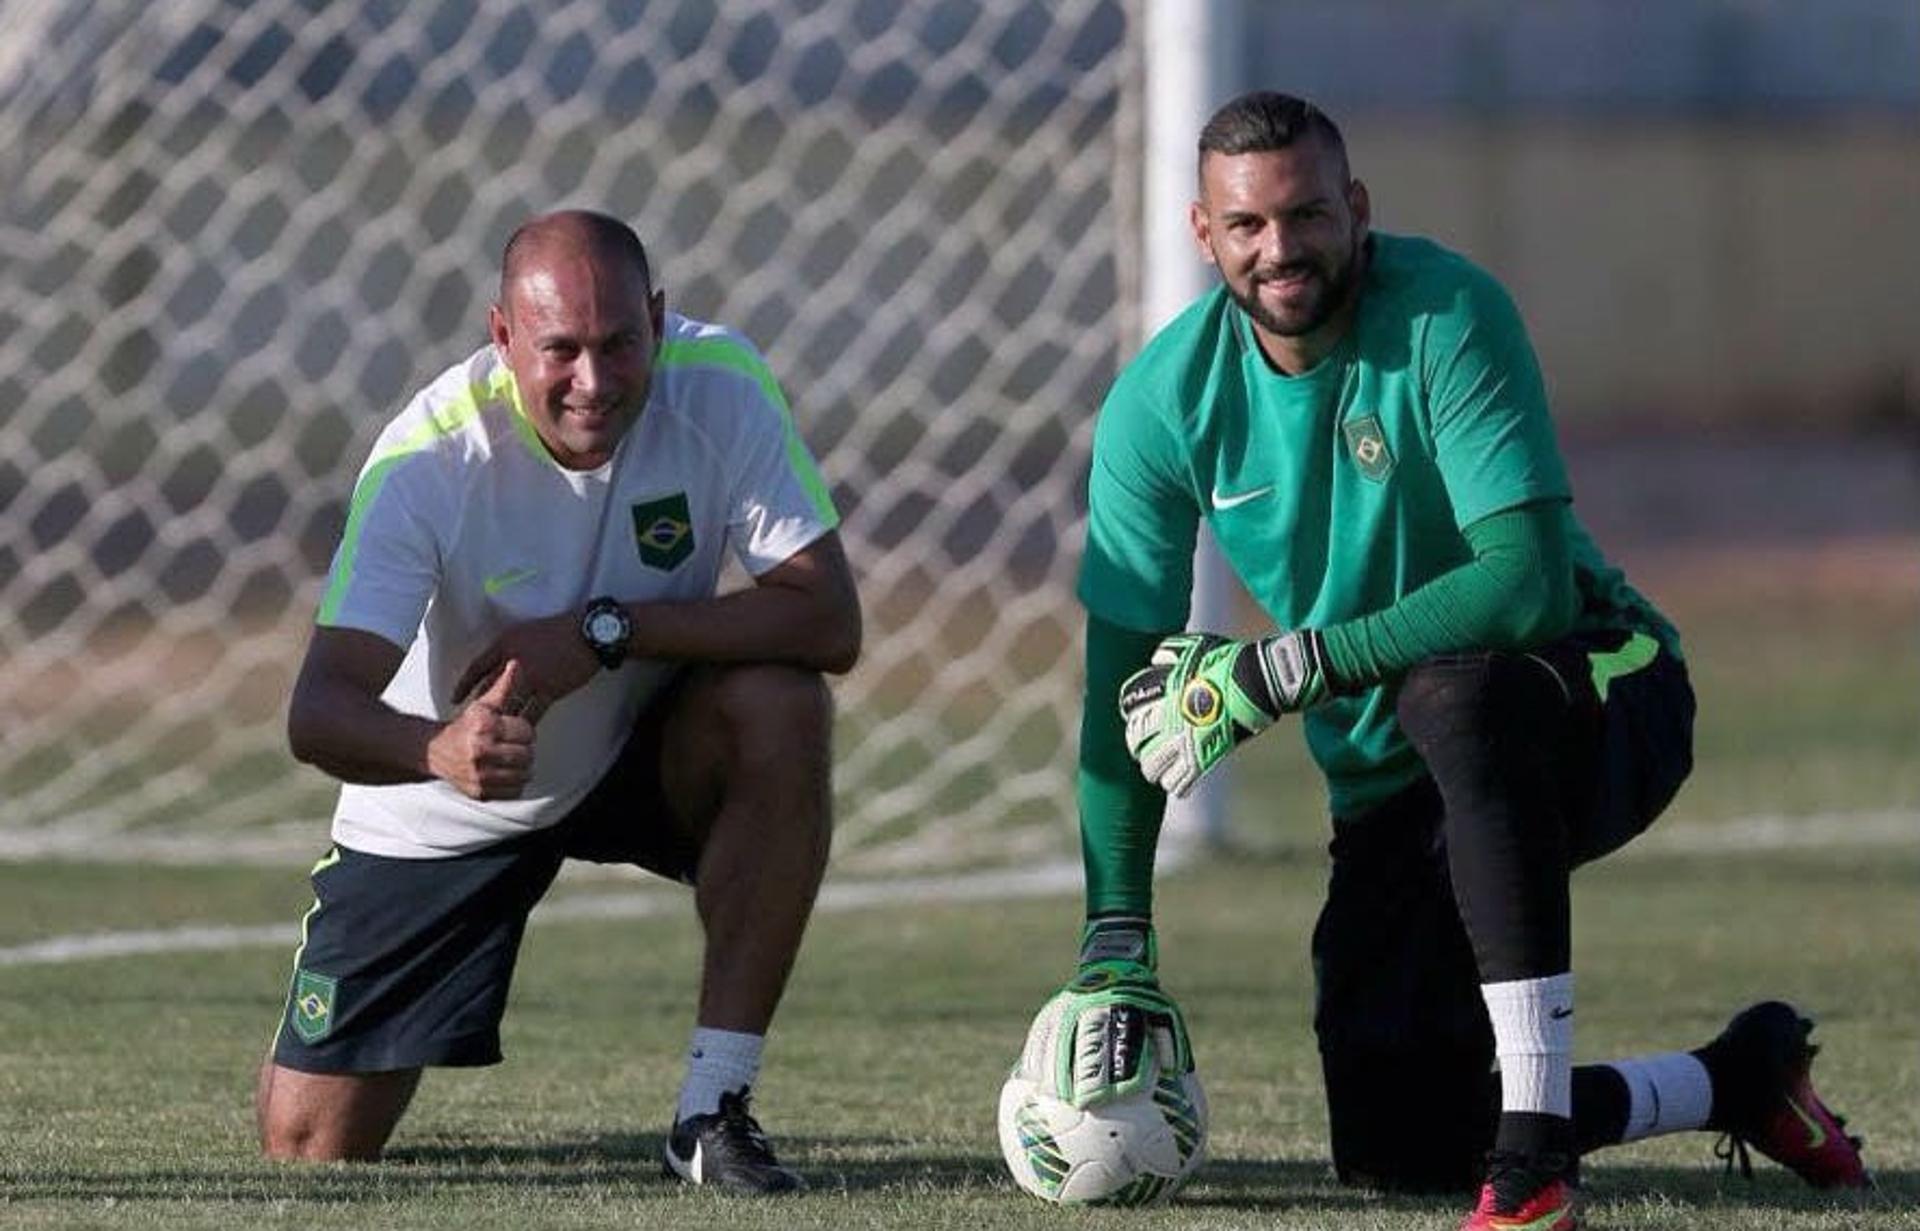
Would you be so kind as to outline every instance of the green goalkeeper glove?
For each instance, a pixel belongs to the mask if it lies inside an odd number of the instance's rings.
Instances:
[[[1056,1059],[1055,1093],[1080,1109],[1129,1095],[1152,1084],[1161,1070],[1185,1074],[1194,1068],[1185,1019],[1176,1003],[1160,988],[1155,971],[1157,949],[1151,922],[1141,917],[1090,919],[1083,930],[1079,971],[1059,994],[1059,1037],[1053,1052]]]
[[[1244,643],[1205,633],[1180,633],[1161,640],[1145,668],[1123,681],[1119,699],[1128,749],[1146,778],[1177,798],[1186,796],[1205,775],[1240,744],[1270,727],[1281,715],[1311,708],[1328,694],[1329,680],[1321,638],[1314,630],[1299,630]]]

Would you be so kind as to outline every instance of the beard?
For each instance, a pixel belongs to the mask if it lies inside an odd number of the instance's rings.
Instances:
[[[1279,337],[1297,337],[1311,334],[1326,324],[1353,296],[1358,281],[1363,249],[1361,244],[1353,244],[1341,265],[1331,267],[1310,261],[1298,261],[1274,268],[1254,271],[1244,290],[1229,283],[1227,287],[1230,297],[1262,329]],[[1300,301],[1288,308],[1276,309],[1260,298],[1262,285],[1303,274],[1308,275]]]

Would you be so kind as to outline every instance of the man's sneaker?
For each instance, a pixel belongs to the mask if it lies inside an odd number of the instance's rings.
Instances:
[[[1866,1188],[1872,1185],[1860,1155],[1861,1140],[1844,1132],[1845,1120],[1827,1109],[1810,1082],[1810,1064],[1819,1047],[1807,1041],[1814,1024],[1786,1002],[1771,1001],[1755,1004],[1736,1015],[1720,1035],[1698,1053],[1716,1080],[1713,1126],[1725,1132],[1715,1152],[1732,1168],[1737,1155],[1742,1172],[1751,1177],[1748,1143],[1816,1188]]]
[[[745,1088],[722,1094],[717,1112],[691,1116],[674,1124],[664,1148],[665,1172],[692,1184],[711,1185],[735,1192],[762,1194],[794,1192],[806,1187],[801,1175],[779,1164],[763,1131],[749,1110],[750,1094]]]
[[[1461,1223],[1460,1231],[1576,1231],[1580,1225],[1575,1206],[1576,1188],[1570,1179],[1571,1161],[1554,1155],[1541,1157],[1495,1150],[1488,1156],[1487,1179],[1482,1188],[1477,1208]]]

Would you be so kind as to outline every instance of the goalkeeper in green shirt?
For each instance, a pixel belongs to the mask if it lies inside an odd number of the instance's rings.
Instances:
[[[1480,1189],[1464,1228],[1574,1228],[1578,1155],[1599,1145],[1693,1127],[1727,1131],[1824,1187],[1867,1183],[1857,1148],[1809,1085],[1809,1021],[1780,1001],[1750,1007],[1707,1047],[1574,1068],[1568,874],[1637,836],[1669,802],[1690,769],[1694,701],[1674,628],[1604,560],[1575,517],[1537,363],[1516,307],[1490,275],[1432,242],[1370,232],[1367,189],[1351,176],[1338,128],[1310,103],[1266,91],[1228,102],[1202,130],[1193,234],[1224,282],[1159,331],[1116,381],[1096,425],[1080,595],[1089,615],[1078,790],[1088,898],[1081,971],[1067,991],[1135,1003],[1135,1011],[1086,1014],[1080,1055],[1126,1052],[1145,1019],[1173,1029],[1173,1064],[1191,1063],[1180,1009],[1158,982],[1150,909],[1153,860],[1166,794],[1183,795],[1237,745],[1294,713],[1328,784],[1334,831],[1329,894],[1312,942],[1333,1158],[1342,1181],[1393,1189]],[[1196,531],[1203,518],[1275,631],[1254,641],[1186,632]],[[1127,1084],[1117,1074],[1075,1095],[1092,1103]]]

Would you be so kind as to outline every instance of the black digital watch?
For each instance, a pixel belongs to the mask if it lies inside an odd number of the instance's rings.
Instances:
[[[611,670],[619,668],[627,657],[628,644],[632,631],[632,620],[622,604],[608,595],[591,599],[582,616],[580,627],[583,638],[605,668]]]

